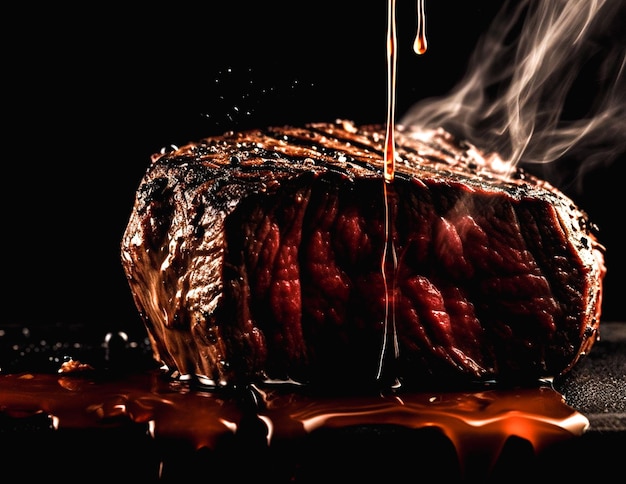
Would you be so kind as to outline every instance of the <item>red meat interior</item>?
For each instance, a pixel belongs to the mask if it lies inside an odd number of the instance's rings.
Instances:
[[[394,298],[395,324],[400,346],[400,373],[428,369],[468,373],[478,378],[506,361],[507,370],[541,374],[552,363],[559,365],[570,356],[574,346],[563,340],[575,336],[576,321],[571,321],[573,333],[558,330],[555,320],[560,319],[566,302],[580,300],[563,291],[582,291],[565,251],[571,250],[560,236],[547,203],[520,203],[500,193],[479,193],[449,183],[425,185],[405,181],[396,185],[391,204],[394,243],[398,260]],[[370,380],[375,375],[381,353],[385,307],[381,260],[385,241],[384,194],[380,180],[361,180],[357,189],[353,183],[329,183],[319,180],[305,186],[283,186],[278,193],[245,199],[227,222],[227,264],[236,267],[245,289],[232,298],[247,319],[241,322],[242,332],[252,327],[262,335],[253,351],[274,377],[302,379]]]

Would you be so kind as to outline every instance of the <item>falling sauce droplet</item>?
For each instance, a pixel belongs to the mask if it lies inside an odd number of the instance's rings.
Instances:
[[[426,23],[425,9],[424,4],[424,0],[417,0],[417,31],[416,36],[414,42],[413,48],[416,54],[420,55],[424,54],[427,50]]]

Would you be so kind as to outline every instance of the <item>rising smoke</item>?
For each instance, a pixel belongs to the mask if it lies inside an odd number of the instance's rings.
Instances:
[[[496,152],[513,166],[519,163],[532,165],[566,161],[575,170],[578,181],[583,173],[599,165],[614,162],[626,149],[626,0],[514,0],[504,2],[488,30],[478,42],[469,62],[466,74],[447,96],[420,101],[405,113],[399,124],[420,128],[443,127],[488,152]]]

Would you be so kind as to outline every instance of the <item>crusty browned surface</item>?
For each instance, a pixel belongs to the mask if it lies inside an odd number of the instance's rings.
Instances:
[[[173,371],[219,385],[243,380],[290,379],[299,381],[366,380],[375,373],[381,347],[384,293],[380,265],[384,237],[382,183],[384,126],[357,127],[348,122],[297,127],[277,127],[207,138],[154,158],[142,180],[122,243],[122,260],[134,298],[147,327],[156,359]],[[456,140],[443,131],[421,133],[400,129],[396,138],[397,156],[391,202],[398,264],[395,302],[401,378],[457,377],[470,380],[549,377],[564,373],[594,344],[599,323],[604,266],[602,249],[585,214],[554,187],[519,170],[508,170],[498,157]]]

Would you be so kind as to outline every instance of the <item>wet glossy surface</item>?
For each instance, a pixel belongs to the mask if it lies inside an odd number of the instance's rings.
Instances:
[[[350,395],[324,394],[282,385],[214,392],[177,382],[145,361],[130,371],[121,370],[110,357],[85,363],[69,359],[57,366],[66,372],[16,370],[0,374],[0,437],[3,465],[25,477],[46,477],[52,473],[72,478],[96,473],[105,478],[123,477],[172,481],[206,472],[221,483],[223,477],[254,479],[263,477],[278,482],[346,482],[352,479],[378,477],[400,482],[409,474],[461,480],[484,479],[494,481],[505,476],[541,474],[546,477],[589,474],[602,475],[618,462],[614,457],[623,448],[625,429],[618,426],[624,421],[624,350],[626,332],[624,324],[607,325],[596,350],[565,380],[555,382],[555,387],[489,388],[458,391],[404,391]],[[594,368],[601,368],[602,375],[594,374]],[[128,349],[117,358],[133,353]]]
[[[545,387],[467,392],[411,392],[380,395],[340,396],[311,395],[292,389],[247,389],[227,394],[191,389],[185,385],[173,382],[157,369],[123,376],[95,378],[87,370],[77,374],[61,375],[24,373],[0,376],[0,406],[5,416],[27,421],[38,417],[51,431],[82,430],[93,432],[127,428],[141,429],[152,445],[165,446],[163,455],[155,454],[161,465],[173,465],[167,443],[181,441],[191,451],[221,452],[228,448],[245,460],[247,451],[239,447],[245,442],[256,442],[249,450],[254,453],[302,444],[311,436],[350,429],[358,435],[358,428],[381,429],[388,431],[434,431],[440,440],[447,438],[458,456],[458,471],[463,474],[469,469],[489,471],[500,456],[508,440],[514,437],[528,442],[531,448],[539,451],[556,443],[582,435],[588,425],[587,419],[564,403],[560,393]]]

